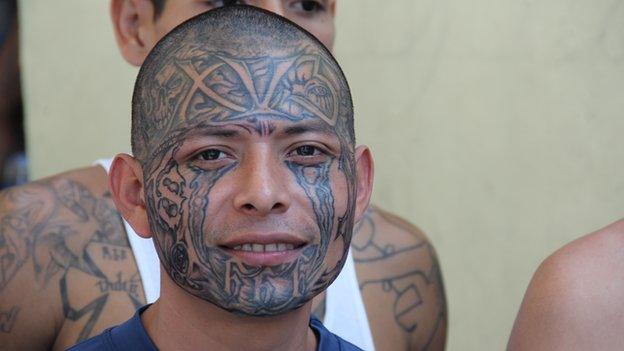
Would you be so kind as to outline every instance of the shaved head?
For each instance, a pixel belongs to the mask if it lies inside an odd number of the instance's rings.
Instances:
[[[254,7],[241,5],[224,7],[207,12],[181,24],[160,41],[145,60],[136,81],[132,105],[132,151],[143,163],[150,149],[154,151],[168,134],[179,128],[197,123],[229,121],[251,117],[275,116],[295,121],[311,116],[319,117],[332,126],[346,129],[354,143],[353,112],[350,90],[341,69],[327,48],[313,36],[297,25],[282,17]]]

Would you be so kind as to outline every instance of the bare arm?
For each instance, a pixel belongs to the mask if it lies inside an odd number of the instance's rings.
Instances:
[[[371,208],[360,223],[353,238],[352,245],[360,286],[364,299],[377,350],[443,350],[445,344],[447,316],[444,288],[440,269],[434,249],[422,232],[407,222],[395,216],[376,208]]]
[[[621,254],[624,250],[624,223],[620,222],[568,244],[545,260],[537,270],[527,290],[508,343],[508,350],[609,350],[620,349],[624,343],[624,308],[622,304],[624,300],[624,278],[620,275],[624,270],[624,259]]]
[[[14,350],[60,349],[69,346],[129,317],[134,308],[144,302],[142,287],[123,228],[106,190],[106,176],[102,169],[91,169],[67,174],[19,187],[0,193],[0,300],[0,343],[3,349]]]

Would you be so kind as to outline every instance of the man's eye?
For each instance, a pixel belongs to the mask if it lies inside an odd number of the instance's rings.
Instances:
[[[209,7],[212,8],[216,8],[229,5],[242,4],[243,4],[247,1],[237,0],[207,0],[203,2]]]
[[[296,11],[309,12],[320,12],[324,10],[325,8],[322,3],[318,1],[308,0],[303,0],[301,1],[297,1],[291,4],[292,8],[296,10]]]
[[[320,150],[317,148],[313,146],[309,145],[305,145],[296,148],[295,151],[298,156],[315,156],[320,154]]]
[[[225,153],[219,150],[215,149],[209,149],[199,153],[197,156],[198,159],[207,161],[211,161],[220,159],[224,157],[225,157]]]
[[[221,7],[225,5],[225,1],[223,0],[207,0],[205,1],[206,5],[207,5],[214,8],[219,7]]]

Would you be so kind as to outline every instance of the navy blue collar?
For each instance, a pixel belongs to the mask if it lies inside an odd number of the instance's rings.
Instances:
[[[131,319],[118,326],[108,330],[110,338],[104,342],[111,343],[110,350],[155,351],[159,351],[154,344],[147,333],[142,323],[140,315],[151,305],[147,305],[140,308]],[[309,324],[317,337],[318,343],[317,351],[332,351],[339,350],[341,351],[362,350],[357,347],[349,343],[327,330],[318,319],[312,316]],[[105,332],[99,337],[105,336]]]
[[[135,350],[158,351],[157,347],[154,344],[147,333],[142,323],[140,316],[151,304],[148,304],[138,309],[132,318],[117,327],[111,329],[111,339],[116,348],[120,350]]]

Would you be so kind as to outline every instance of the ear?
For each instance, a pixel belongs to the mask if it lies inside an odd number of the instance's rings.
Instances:
[[[116,40],[119,49],[122,55],[127,62],[135,66],[140,66],[150,51],[157,41],[154,16],[154,6],[150,0],[111,0],[110,13]]]
[[[333,19],[334,17],[335,19],[336,11],[336,1],[334,0],[330,0],[329,5],[328,4],[329,11]]]
[[[355,151],[356,171],[356,202],[355,217],[354,219],[356,223],[361,220],[363,215],[369,206],[373,186],[374,174],[374,163],[370,149],[366,146],[358,146]]]
[[[109,172],[109,187],[111,190],[114,203],[124,219],[126,220],[138,235],[144,238],[149,238],[151,236],[144,197],[144,190],[142,169],[138,161],[131,156],[126,154],[119,154],[114,159]]]

